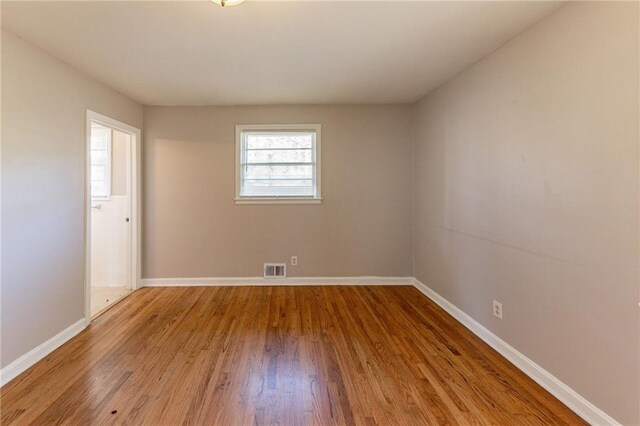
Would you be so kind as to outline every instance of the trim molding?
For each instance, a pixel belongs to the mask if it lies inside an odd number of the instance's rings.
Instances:
[[[56,335],[20,357],[0,370],[0,386],[3,386],[12,380],[49,354],[75,336],[86,328],[89,323],[83,318]]]
[[[281,286],[336,285],[414,285],[414,277],[370,277],[362,276],[360,277],[292,277],[272,279],[266,279],[262,277],[213,277],[191,278],[158,278],[142,279],[142,287],[148,287],[198,286],[272,286],[276,285]]]
[[[466,313],[420,281],[414,278],[414,286],[458,321],[508,360],[524,373],[536,382],[586,421],[592,425],[621,425],[617,421],[608,415],[557,378],[479,323]]]

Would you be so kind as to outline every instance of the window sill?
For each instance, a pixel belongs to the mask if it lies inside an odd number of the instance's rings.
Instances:
[[[310,198],[282,197],[257,197],[253,198],[235,198],[235,204],[322,204],[322,198]]]

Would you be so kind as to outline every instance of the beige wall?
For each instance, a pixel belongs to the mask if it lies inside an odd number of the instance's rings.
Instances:
[[[144,170],[143,278],[192,277],[261,276],[263,262],[287,262],[293,254],[299,256],[299,266],[290,268],[288,274],[294,276],[409,276],[411,272],[411,108],[407,106],[263,106],[255,107],[145,107]],[[234,204],[235,166],[235,124],[287,123],[322,124],[322,193],[324,200],[321,205],[238,205]]]
[[[83,265],[85,116],[87,108],[138,127],[142,126],[142,107],[110,89],[98,83],[7,32],[2,30],[2,217],[2,229],[1,348],[1,365],[5,366],[82,318],[84,314]]]
[[[414,159],[415,275],[425,283],[623,424],[638,424],[640,392],[638,229],[639,138],[638,125],[638,3],[571,3],[470,68],[421,101],[416,108],[416,139]],[[492,317],[493,299],[503,302],[504,320]]]

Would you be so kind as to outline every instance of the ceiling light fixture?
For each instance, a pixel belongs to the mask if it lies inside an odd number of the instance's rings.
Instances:
[[[215,3],[223,7],[230,6],[234,6],[238,5],[244,1],[245,0],[211,0]]]

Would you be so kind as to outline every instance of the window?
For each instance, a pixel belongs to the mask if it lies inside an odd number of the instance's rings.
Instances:
[[[236,130],[236,148],[237,152],[236,177],[236,203],[317,203],[321,202],[320,187],[320,125],[237,125]]]
[[[91,199],[109,199],[111,195],[111,129],[94,124],[92,124],[91,129],[90,175],[91,177]]]

